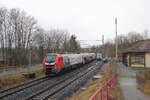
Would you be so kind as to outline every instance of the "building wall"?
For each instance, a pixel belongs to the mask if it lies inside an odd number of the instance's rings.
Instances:
[[[144,65],[142,64],[131,64],[131,67],[144,67]]]
[[[150,53],[146,53],[145,55],[145,59],[146,67],[149,67],[150,69]]]

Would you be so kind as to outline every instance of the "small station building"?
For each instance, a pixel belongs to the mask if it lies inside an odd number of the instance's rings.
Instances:
[[[122,52],[122,56],[123,64],[127,66],[128,67],[137,67],[150,68],[150,40],[146,40],[144,41],[140,41],[136,43],[129,48],[128,48]]]

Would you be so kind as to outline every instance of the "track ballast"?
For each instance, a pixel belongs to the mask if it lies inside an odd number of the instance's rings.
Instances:
[[[23,84],[19,85],[15,87],[13,87],[7,90],[0,91],[0,99],[5,100],[34,100],[32,99],[41,100],[45,100],[49,98],[59,100],[66,97],[70,95],[69,92],[71,93],[72,92],[76,90],[86,81],[93,75],[97,72],[100,67],[102,63],[101,62],[93,61],[94,62],[84,65],[84,66],[77,69],[71,71],[67,73],[62,75],[63,76],[49,77],[42,77],[44,78],[34,80],[30,82],[27,82]],[[74,87],[76,88],[71,88]]]

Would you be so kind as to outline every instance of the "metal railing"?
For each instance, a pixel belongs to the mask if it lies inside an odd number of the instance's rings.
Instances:
[[[103,86],[99,88],[88,100],[111,100],[109,99],[113,97],[110,95],[110,90],[113,86],[114,87],[116,81],[116,77],[114,74],[109,80],[102,85]]]

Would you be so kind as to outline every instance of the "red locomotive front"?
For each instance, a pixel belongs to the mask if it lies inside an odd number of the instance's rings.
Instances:
[[[63,66],[63,59],[61,55],[62,54],[56,54],[51,53],[47,54],[44,58],[43,63],[44,71],[46,75],[51,74],[56,74],[60,72]]]

